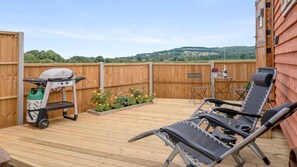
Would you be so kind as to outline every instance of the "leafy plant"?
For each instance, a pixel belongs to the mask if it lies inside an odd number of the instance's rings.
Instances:
[[[108,91],[101,93],[101,89],[97,90],[99,91],[93,91],[93,94],[91,98],[91,102],[96,105],[96,111],[99,112],[107,111],[111,109],[119,109],[123,107],[128,106],[144,103],[148,102],[152,102],[154,98],[154,96],[149,96],[137,90],[131,89],[124,95],[118,96],[114,96]]]

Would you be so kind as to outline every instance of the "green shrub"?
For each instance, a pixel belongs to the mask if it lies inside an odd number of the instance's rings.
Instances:
[[[125,106],[129,106],[129,97],[127,96],[120,96],[115,99],[115,103],[121,104],[121,105]]]
[[[114,104],[110,107],[113,109],[119,109],[123,107],[121,104],[117,103]]]

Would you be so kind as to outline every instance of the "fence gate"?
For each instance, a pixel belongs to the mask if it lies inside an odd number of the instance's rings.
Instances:
[[[23,83],[22,83],[24,67],[23,61],[23,57],[24,48],[23,50],[24,38],[24,34],[21,32],[0,32],[0,128],[2,128],[17,125],[23,123]]]

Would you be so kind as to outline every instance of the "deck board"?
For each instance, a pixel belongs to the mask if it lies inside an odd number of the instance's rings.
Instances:
[[[185,100],[171,99],[156,99],[153,104],[131,109],[127,111],[119,112],[102,116],[96,116],[91,114],[85,113],[80,114],[78,120],[74,121],[63,119],[59,119],[50,121],[50,125],[48,129],[41,130],[28,125],[6,128],[0,130],[0,147],[4,148],[11,154],[12,162],[17,166],[58,166],[62,167],[71,166],[125,166],[130,167],[161,166],[171,151],[170,147],[165,147],[163,142],[158,138],[154,136],[131,143],[126,142],[132,137],[142,132],[170,124],[189,117],[197,107]],[[278,128],[273,131],[273,139],[265,139],[261,138],[257,139],[257,143],[262,149],[271,161],[271,166],[288,166],[288,161],[289,147],[282,133]],[[246,160],[246,166],[265,166],[263,162],[259,159],[246,147],[242,153]],[[221,166],[234,166],[233,159],[229,158],[223,161]],[[183,166],[182,160],[178,157],[172,166]]]

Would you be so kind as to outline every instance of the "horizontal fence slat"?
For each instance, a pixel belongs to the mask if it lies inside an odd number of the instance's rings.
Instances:
[[[17,62],[0,62],[0,65],[17,65],[19,63]]]
[[[1,100],[14,99],[18,97],[19,96],[15,95],[13,96],[8,96],[0,97],[0,101]]]

